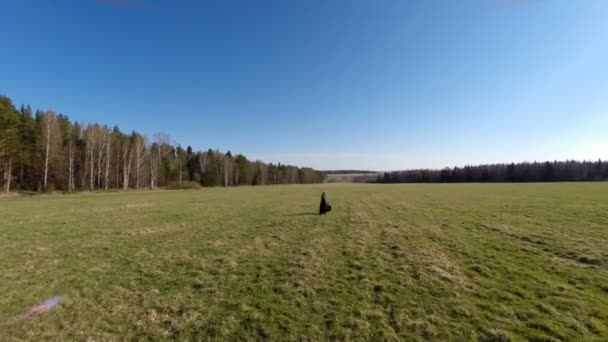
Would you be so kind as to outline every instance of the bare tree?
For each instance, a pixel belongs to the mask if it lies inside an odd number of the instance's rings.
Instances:
[[[96,179],[97,183],[97,188],[100,189],[102,185],[102,172],[103,158],[103,154],[105,151],[105,129],[101,127],[98,127],[98,140],[97,145],[98,143],[97,152],[97,175]]]
[[[80,185],[81,189],[85,189],[86,187],[87,172],[88,160],[88,128],[85,123],[81,123],[80,126],[81,126],[81,130],[79,133],[79,140],[83,141],[85,142],[84,155],[84,161],[81,167],[80,181]]]
[[[166,145],[170,145],[170,139],[169,135],[162,133],[155,133],[154,136],[154,142],[153,147],[155,147],[156,151],[150,151],[151,153],[150,160],[151,158],[151,188],[154,189],[159,185],[160,181],[160,165],[162,164],[162,160],[166,153]]]
[[[75,191],[74,172],[75,145],[74,128],[75,127],[71,126],[67,137],[68,151],[68,192],[72,192]]]
[[[115,130],[112,134],[113,147],[112,152],[114,157],[115,173],[114,177],[115,181],[115,188],[120,188],[120,170],[121,150],[122,134],[119,130]]]
[[[132,160],[131,137],[124,137],[122,144],[122,151],[123,173],[123,190],[127,190],[129,187],[129,183],[132,161]]]
[[[156,170],[154,153],[153,149],[153,145],[151,145],[150,148],[150,187],[151,189],[155,189],[156,183]]]
[[[135,185],[136,189],[139,189],[143,168],[145,162],[144,160],[144,156],[146,152],[146,142],[144,137],[139,134],[135,133],[133,138],[134,138],[135,163],[135,170],[136,174]]]
[[[111,137],[109,129],[106,126],[104,130],[105,134],[105,145],[106,149],[105,154],[105,170],[104,181],[105,191],[107,191],[109,186],[110,165],[111,155]]]
[[[44,146],[44,167],[43,188],[46,190],[48,186],[49,171],[50,165],[51,155],[59,137],[59,129],[57,123],[57,115],[52,111],[51,110],[44,112],[41,116],[42,139]]]
[[[178,175],[178,184],[182,184],[181,170],[181,166],[179,158],[180,157],[179,154],[178,148],[177,148],[173,150],[173,160],[175,164],[174,166],[177,171]]]
[[[227,154],[220,154],[221,167],[221,171],[223,178],[223,186],[227,186],[231,185],[232,166],[232,157],[229,150]]]
[[[5,190],[6,194],[10,194],[10,187],[12,179],[12,158],[9,157],[7,161],[5,163],[4,173],[5,183]]]
[[[44,174],[44,179],[43,184],[45,190],[47,188],[48,178],[48,169],[50,153],[51,128],[51,118],[49,118],[47,113],[45,123],[45,127],[46,137],[45,142],[46,140],[45,147],[45,153]]]
[[[95,188],[95,176],[96,172],[95,167],[95,153],[98,149],[99,129],[98,125],[88,126],[87,133],[87,152],[89,164],[89,188],[92,192]]]
[[[237,163],[238,161],[234,163],[233,181],[233,184],[238,186],[239,184],[240,186],[239,181],[240,171]]]

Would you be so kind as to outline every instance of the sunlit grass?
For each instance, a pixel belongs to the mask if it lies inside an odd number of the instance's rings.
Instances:
[[[253,339],[284,340],[368,339],[373,340],[421,339],[435,340],[605,340],[608,336],[608,183],[581,183],[577,184],[360,185],[328,185],[222,188],[199,190],[63,195],[0,199],[0,339],[33,340],[139,339],[222,340]],[[48,313],[18,324],[11,318],[50,297],[65,294],[67,300]],[[326,216],[315,215],[321,191],[325,191],[334,210]]]

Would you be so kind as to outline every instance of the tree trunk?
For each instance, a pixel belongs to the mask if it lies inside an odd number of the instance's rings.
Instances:
[[[81,188],[82,190],[86,189],[86,184],[88,160],[88,151],[86,148],[84,152],[85,158],[83,166],[82,168],[81,166]]]
[[[89,160],[90,164],[90,190],[93,191],[94,189],[94,177],[95,173],[94,166],[94,153],[92,145],[90,151],[90,156]]]
[[[136,157],[137,158],[136,178],[136,189],[139,189],[140,177],[140,173],[141,163],[140,165],[141,152],[138,146]]]
[[[24,181],[24,165],[22,161],[20,164],[20,180],[19,178],[20,185],[22,188]]]
[[[158,185],[160,183],[159,178],[159,165],[160,165],[162,161],[161,154],[161,143],[159,142],[157,150],[158,150],[158,156],[155,167],[156,166],[155,178],[156,178],[155,182],[156,184],[154,185]]]
[[[105,191],[108,191],[109,182],[110,162],[110,139],[109,134],[106,139],[106,154],[105,159],[106,157],[105,177],[104,186],[105,184]]]
[[[47,189],[48,171],[48,166],[50,150],[50,119],[47,115],[47,126],[46,143],[45,156],[44,177],[43,186],[45,191]]]
[[[120,178],[119,174],[120,166],[120,154],[121,153],[117,152],[116,161],[116,187],[118,190],[120,183]]]
[[[123,162],[123,190],[127,190],[129,186],[129,171],[128,169],[129,167],[127,163]]]
[[[8,162],[6,163],[5,172],[5,177],[6,181],[5,188],[6,194],[9,194],[12,177],[12,158],[9,158]]]
[[[182,165],[181,160],[178,159],[179,167],[179,183],[181,186],[182,182]]]
[[[74,172],[73,167],[74,161],[73,140],[70,138],[68,145],[69,149],[68,154],[68,192],[73,192],[74,190]]]
[[[143,139],[138,136],[137,135],[136,142],[136,189],[139,189],[140,179],[141,160],[142,140]]]
[[[225,161],[224,166],[224,186],[229,186],[228,181],[228,164],[227,166]]]
[[[123,149],[122,153],[123,157],[123,190],[128,190],[129,186],[130,171],[131,167],[132,159],[130,151],[130,147],[128,141],[124,142],[123,143]]]
[[[102,142],[99,147],[98,151],[97,168],[97,188],[100,189],[101,187],[101,180],[102,164],[103,146],[103,142]]]
[[[151,149],[150,154],[150,186],[152,190],[155,188],[155,170],[154,163],[153,152]]]
[[[201,153],[199,158],[199,165],[201,172],[201,180],[203,184],[208,185],[207,176],[207,172],[206,168],[207,164],[206,160],[207,156],[203,153]]]

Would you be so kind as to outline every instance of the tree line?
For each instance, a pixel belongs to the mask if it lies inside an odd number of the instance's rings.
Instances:
[[[374,174],[378,173],[377,171],[363,170],[325,170],[320,172],[327,175],[338,174]]]
[[[565,161],[527,162],[504,164],[494,164],[447,168],[439,170],[422,169],[388,172],[378,174],[376,181],[380,183],[440,183],[463,182],[545,182],[568,181],[600,181],[608,179],[608,163],[600,159],[596,161],[581,161],[569,160]]]
[[[229,151],[224,153],[217,150],[195,151],[189,146],[185,148],[172,142],[168,134],[157,133],[150,139],[138,132],[124,133],[119,128],[93,123],[72,122],[66,115],[56,113],[50,110],[33,112],[29,106],[15,107],[10,98],[0,95],[0,167],[3,189],[7,193],[13,190],[46,191],[62,190],[66,192],[120,189],[155,189],[163,187],[179,187],[191,184],[206,186],[266,185],[275,184],[318,183],[323,181],[323,173],[310,168],[268,163],[257,160],[253,161],[241,154],[234,155]]]

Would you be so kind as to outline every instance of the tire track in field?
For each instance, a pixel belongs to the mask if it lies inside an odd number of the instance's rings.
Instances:
[[[418,212],[416,206],[408,202],[392,202],[390,207],[383,205],[367,205],[368,213],[373,219],[375,246],[370,249],[369,260],[377,260],[375,275],[382,275],[389,287],[379,292],[389,294],[381,304],[388,317],[391,327],[397,335],[407,335],[413,331],[424,338],[435,339],[442,337],[442,330],[446,332],[448,326],[454,324],[452,312],[443,308],[449,303],[456,307],[462,302],[462,295],[474,289],[474,285],[457,264],[449,258],[451,247],[437,226],[424,223],[427,218],[426,214]],[[389,199],[378,193],[369,203],[386,203]],[[420,302],[427,302],[422,308]]]

